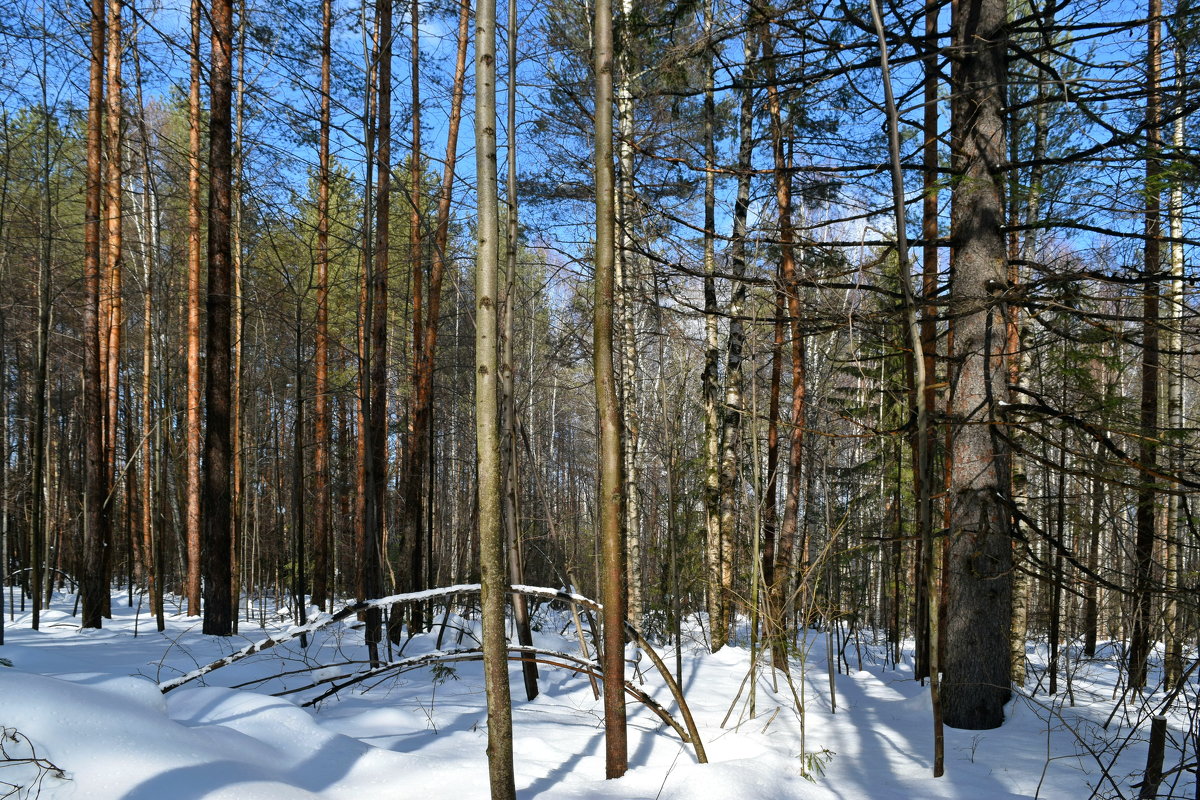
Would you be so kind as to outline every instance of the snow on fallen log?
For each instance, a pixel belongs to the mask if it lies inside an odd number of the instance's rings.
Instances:
[[[256,641],[222,658],[159,684],[160,692],[166,693],[216,670],[304,635],[310,634],[368,609],[389,607],[395,604],[419,602],[459,594],[474,594],[480,592],[480,584],[461,584],[447,587],[397,594],[347,605],[335,613],[319,615],[306,624],[292,627],[280,634]],[[601,605],[584,596],[562,590],[545,587],[517,585],[511,587],[511,591],[544,599],[578,603],[597,610],[601,609]]]

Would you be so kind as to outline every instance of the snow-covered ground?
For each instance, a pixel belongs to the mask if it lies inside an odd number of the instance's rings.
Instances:
[[[311,708],[301,706],[321,690],[311,689],[277,697],[272,694],[351,672],[365,656],[360,630],[340,625],[320,631],[303,651],[298,639],[225,667],[163,695],[157,685],[289,626],[277,616],[265,627],[243,621],[240,636],[224,639],[202,636],[198,619],[175,614],[161,635],[144,609],[128,608],[114,596],[114,619],[101,631],[81,631],[69,613],[71,599],[59,597],[34,633],[25,614],[6,621],[6,642],[0,652],[13,666],[0,666],[0,725],[6,730],[0,760],[0,797],[178,800],[205,798],[402,798],[466,800],[487,797],[485,703],[479,662],[427,666],[348,687]],[[1047,698],[1036,650],[1027,691],[1009,705],[1005,726],[985,733],[946,729],[946,777],[933,779],[929,692],[911,679],[911,660],[893,668],[865,634],[844,647],[849,670],[835,675],[831,695],[825,634],[812,632],[793,668],[804,711],[798,714],[791,688],[758,670],[754,717],[747,704],[750,649],[736,646],[709,655],[697,629],[683,646],[683,685],[711,764],[699,765],[690,746],[643,706],[630,702],[630,771],[620,780],[604,781],[602,713],[586,676],[542,665],[540,697],[525,701],[518,664],[512,664],[516,782],[521,800],[664,798],[678,800],[833,798],[870,800],[1137,797],[1149,728],[1145,709],[1158,699],[1120,704],[1114,650],[1106,648],[1107,659],[1071,661],[1073,705],[1066,693]],[[1165,769],[1196,760],[1191,718],[1197,698],[1192,685],[1172,708]],[[537,617],[536,646],[579,655],[569,613],[542,606]],[[639,663],[644,690],[679,717],[663,681],[644,654]],[[1196,797],[1192,771],[1169,772],[1158,797]],[[453,616],[441,649],[473,646],[474,623]],[[435,633],[410,639],[396,659],[434,650]],[[660,654],[673,669],[674,649],[662,647]]]

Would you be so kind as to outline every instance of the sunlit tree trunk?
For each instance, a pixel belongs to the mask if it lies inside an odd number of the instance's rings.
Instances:
[[[506,584],[502,527],[500,442],[497,398],[499,374],[498,351],[498,273],[500,248],[496,132],[496,12],[494,0],[478,0],[476,15],[475,60],[475,131],[478,202],[475,317],[475,395],[483,648],[488,721],[487,751],[492,800],[507,800],[516,796],[513,763],[512,723],[505,626]]]
[[[185,587],[188,615],[199,615],[201,602],[201,472],[200,468],[202,444],[201,315],[201,270],[200,77],[201,0],[191,0],[190,78],[188,108],[189,131],[188,156],[187,264],[188,268],[187,341],[185,534],[187,553],[187,573]]]
[[[446,152],[435,215],[432,247],[428,253],[430,263],[423,324],[419,341],[414,342],[414,368],[412,378],[412,427],[405,471],[409,485],[404,491],[417,493],[426,481],[433,481],[432,465],[433,445],[431,434],[433,423],[434,369],[440,319],[440,304],[445,270],[461,113],[465,94],[466,56],[469,39],[469,1],[461,0],[459,7],[456,56],[446,139]],[[406,513],[413,515],[411,536],[422,540],[426,554],[426,576],[433,574],[432,531],[420,517],[419,493],[405,499]]]
[[[1169,219],[1171,280],[1168,300],[1169,330],[1167,348],[1171,364],[1167,377],[1167,427],[1173,436],[1179,436],[1183,428],[1183,367],[1182,334],[1184,315],[1183,184],[1179,177],[1173,177],[1170,188]],[[1183,673],[1183,634],[1179,603],[1176,597],[1184,567],[1184,552],[1180,536],[1187,524],[1180,495],[1174,491],[1168,498],[1166,517],[1166,543],[1164,581],[1164,623],[1165,627],[1164,684],[1170,690],[1177,686]],[[1175,49],[1176,71],[1176,118],[1173,128],[1172,148],[1175,153],[1182,153],[1185,145],[1184,82],[1186,71],[1184,48],[1177,42]],[[1178,475],[1183,465],[1180,443],[1176,441],[1170,452],[1170,475]]]
[[[722,534],[720,523],[720,439],[718,307],[716,288],[715,223],[716,215],[715,92],[715,54],[710,50],[705,59],[703,121],[705,170],[704,181],[704,229],[703,240],[705,332],[705,358],[702,382],[704,417],[704,507],[706,530],[707,606],[710,624],[710,646],[714,653],[726,644],[729,626],[727,609],[730,587],[723,585],[721,568]],[[712,3],[706,0],[703,7],[703,23],[706,37],[712,33]]]
[[[239,616],[236,612],[241,592],[240,540],[242,535],[245,473],[244,468],[243,374],[244,354],[244,274],[242,252],[242,202],[241,187],[243,155],[243,132],[246,85],[244,74],[247,14],[243,0],[238,5],[236,95],[232,152],[231,203],[231,249],[233,278],[232,319],[233,333],[232,349],[233,353],[231,398],[231,480],[230,589],[234,610],[232,617],[233,633],[238,631]]]
[[[728,312],[728,327],[724,403],[720,413],[719,516],[719,537],[724,549],[732,547],[736,533],[737,490],[743,455],[742,434],[744,408],[742,367],[745,332],[742,317],[748,287],[742,280],[746,267],[747,221],[749,212],[753,145],[753,92],[750,87],[754,76],[756,48],[753,33],[749,32],[743,38],[744,63],[738,121],[739,143],[737,163],[737,183],[730,248],[732,283]],[[761,563],[764,586],[771,587],[774,565],[774,529],[767,537],[765,524],[762,532],[756,531],[755,536],[762,535]],[[727,596],[732,587],[722,586],[722,593]],[[777,666],[786,667],[787,662],[785,657]]]
[[[617,225],[617,252],[615,268],[616,315],[620,331],[617,338],[620,350],[619,381],[620,403],[623,419],[622,455],[624,460],[624,533],[626,544],[626,591],[629,619],[640,627],[643,610],[641,567],[640,439],[638,329],[637,321],[638,261],[633,239],[637,225],[633,143],[634,133],[634,106],[630,59],[633,0],[621,0],[620,33],[622,44],[618,51],[615,90],[618,132]]]
[[[626,619],[626,555],[622,524],[624,520],[622,438],[622,415],[616,383],[613,342],[616,203],[612,143],[613,67],[613,25],[611,0],[597,0],[594,8],[595,140],[595,177],[596,231],[593,348],[596,400],[599,417],[600,481],[598,501],[598,535],[601,553],[601,573],[599,580],[603,606],[603,657],[605,725],[607,779],[622,777],[628,768],[628,754],[624,689],[624,626]]]
[[[501,346],[500,383],[502,405],[501,456],[503,475],[503,516],[509,580],[513,584],[524,584],[524,559],[520,528],[518,436],[519,423],[516,410],[514,360],[515,313],[519,238],[519,213],[517,171],[517,35],[517,3],[510,0],[508,7],[507,61],[508,65],[507,110],[508,149],[507,158],[507,180],[506,271],[500,297],[500,342]],[[523,646],[533,646],[526,595],[513,594],[513,616],[519,643]],[[539,693],[537,664],[531,659],[522,660],[522,671],[527,700],[533,700]]]
[[[122,0],[107,0],[105,119],[105,217],[103,250],[105,263],[102,293],[107,301],[107,318],[100,320],[104,363],[102,381],[105,393],[105,476],[107,501],[110,509],[110,519],[116,517],[117,481],[117,451],[120,390],[119,386],[123,320],[122,284],[123,268],[122,156],[123,152],[122,119]],[[110,530],[105,550],[103,569],[107,581],[112,572],[113,546]],[[105,616],[111,617],[111,610],[106,606]]]

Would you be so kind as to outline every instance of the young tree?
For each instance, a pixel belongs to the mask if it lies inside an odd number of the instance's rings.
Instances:
[[[1135,524],[1133,623],[1128,654],[1129,686],[1138,690],[1146,686],[1147,664],[1154,638],[1153,598],[1158,515],[1156,508],[1159,428],[1160,354],[1159,320],[1162,222],[1161,217],[1161,153],[1162,147],[1160,82],[1162,11],[1161,0],[1149,0],[1147,20],[1147,57],[1145,122],[1147,153],[1146,164],[1143,266],[1144,290],[1142,320],[1140,426]]]
[[[189,56],[190,79],[188,102],[187,286],[186,423],[185,529],[187,574],[184,592],[189,615],[199,615],[201,608],[201,549],[202,529],[201,496],[202,409],[201,348],[201,136],[200,79],[201,0],[191,0],[191,34]]]
[[[624,690],[624,626],[626,619],[624,512],[623,494],[622,417],[615,379],[613,335],[616,199],[613,165],[613,142],[612,121],[614,56],[611,0],[597,0],[594,11],[594,44],[595,208],[596,214],[593,343],[595,392],[599,417],[600,473],[598,532],[601,552],[600,583],[603,606],[603,655],[606,756],[606,777],[619,778],[627,771],[628,755]]]
[[[475,62],[475,125],[478,222],[477,231],[475,320],[475,395],[483,648],[488,717],[488,758],[492,800],[507,800],[516,796],[513,769],[512,721],[505,626],[506,587],[502,527],[500,437],[497,398],[499,374],[498,343],[498,272],[500,247],[496,139],[496,12],[494,0],[479,0],[476,13]]]
[[[321,57],[319,126],[316,267],[315,285],[316,304],[314,414],[315,418],[313,556],[312,595],[317,607],[324,611],[329,594],[331,497],[330,488],[331,407],[328,364],[329,354],[329,231],[330,165],[332,0],[321,0]]]

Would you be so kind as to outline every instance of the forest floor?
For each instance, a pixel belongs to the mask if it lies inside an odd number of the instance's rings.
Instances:
[[[365,656],[360,629],[333,625],[312,636],[305,651],[297,639],[221,669],[163,695],[156,685],[289,626],[272,608],[264,629],[256,617],[229,639],[201,636],[199,618],[168,614],[166,633],[158,633],[145,609],[128,608],[123,595],[113,597],[114,619],[101,631],[80,631],[68,597],[58,596],[36,633],[20,610],[7,622],[0,669],[0,797],[152,800],[345,798],[349,800],[403,798],[467,800],[489,797],[485,759],[486,725],[481,664],[475,661],[420,668],[348,687],[308,709],[299,705],[319,690],[271,695],[348,673]],[[1108,646],[1097,659],[1069,661],[1070,691],[1047,697],[1043,651],[1030,645],[1031,676],[1025,691],[1009,704],[1004,726],[984,733],[946,729],[946,776],[933,779],[929,691],[911,678],[911,649],[898,667],[885,661],[885,648],[864,634],[840,643],[846,660],[830,682],[827,634],[811,631],[792,664],[804,714],[797,714],[791,689],[759,671],[752,717],[742,684],[750,670],[750,650],[740,645],[709,654],[698,627],[683,636],[682,682],[711,764],[698,765],[692,749],[643,705],[629,705],[630,772],[620,780],[604,781],[602,710],[585,675],[542,665],[540,697],[526,702],[518,664],[511,665],[517,793],[521,800],[646,799],[707,800],[818,798],[865,800],[1136,797],[1146,754],[1150,714],[1162,695],[1121,703],[1116,649]],[[1195,764],[1195,683],[1170,710],[1165,769]],[[579,655],[568,612],[542,606],[535,618],[537,647]],[[677,710],[663,681],[642,653],[640,687],[675,714]],[[1193,771],[1169,771],[1158,797],[1196,797]],[[478,626],[455,615],[442,650],[471,645]],[[422,634],[406,642],[403,658],[434,650],[436,634]],[[673,669],[674,647],[658,650]]]

